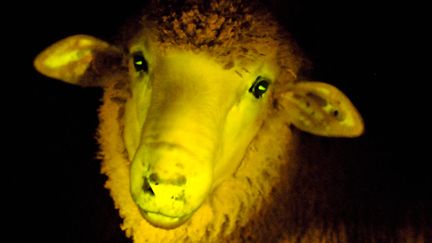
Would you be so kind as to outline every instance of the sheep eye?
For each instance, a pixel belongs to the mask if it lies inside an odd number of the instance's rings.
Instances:
[[[268,87],[270,83],[269,81],[265,79],[260,76],[258,76],[253,85],[250,87],[249,92],[253,94],[255,98],[259,99],[260,98],[261,98],[264,93],[268,90]]]
[[[133,61],[134,67],[137,73],[138,72],[148,72],[148,64],[143,55],[141,52],[136,52],[138,53],[133,54]]]

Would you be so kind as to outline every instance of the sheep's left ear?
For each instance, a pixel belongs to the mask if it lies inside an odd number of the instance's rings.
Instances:
[[[91,36],[85,35],[74,35],[61,40],[48,47],[37,56],[34,61],[34,65],[37,71],[48,77],[60,80],[72,84],[84,86],[101,86],[100,80],[106,75],[108,71],[113,75],[117,67],[122,65],[123,54],[119,49],[111,45],[106,42]]]
[[[281,101],[284,108],[289,114],[290,120],[294,126],[303,131],[316,135],[334,137],[355,137],[361,135],[364,129],[364,125],[361,117],[358,111],[350,101],[340,90],[329,84],[318,82],[299,82],[293,86],[290,90],[283,94]]]

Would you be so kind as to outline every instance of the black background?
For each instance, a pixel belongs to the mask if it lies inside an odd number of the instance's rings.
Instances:
[[[5,159],[4,176],[6,180],[5,186],[11,193],[6,201],[11,205],[4,209],[13,217],[9,221],[13,242],[21,242],[29,238],[36,242],[129,242],[119,227],[121,221],[108,193],[103,186],[105,177],[100,174],[99,162],[95,158],[98,147],[94,138],[97,125],[97,109],[100,104],[101,90],[94,88],[84,89],[43,77],[33,70],[32,59],[43,49],[55,41],[70,35],[82,33],[105,39],[115,35],[123,22],[142,7],[142,3],[124,1],[113,3],[109,1],[93,2],[79,0],[59,2],[18,3],[12,10],[13,18],[4,20],[6,33],[3,38],[6,56],[5,83],[13,85],[5,93],[7,110],[5,133],[11,135],[6,147],[11,159]],[[429,112],[425,104],[429,104],[425,85],[431,79],[421,73],[421,58],[425,55],[416,28],[420,28],[421,14],[404,5],[387,4],[364,1],[346,1],[341,3],[322,1],[301,1],[276,2],[274,6],[283,22],[314,65],[309,75],[311,79],[332,83],[347,94],[363,116],[366,126],[366,133],[358,139],[323,139],[341,150],[340,157],[349,162],[346,166],[347,187],[352,189],[349,197],[372,209],[379,208],[383,210],[383,216],[413,208],[423,208],[426,217],[431,216],[432,193],[428,152],[429,129],[427,116]]]

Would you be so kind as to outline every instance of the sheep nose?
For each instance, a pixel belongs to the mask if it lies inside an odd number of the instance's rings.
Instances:
[[[185,176],[183,175],[177,175],[170,177],[162,177],[157,173],[152,173],[147,177],[146,177],[144,181],[143,188],[144,192],[149,194],[153,196],[155,195],[154,188],[160,186],[180,186],[178,187],[185,185],[187,180]]]

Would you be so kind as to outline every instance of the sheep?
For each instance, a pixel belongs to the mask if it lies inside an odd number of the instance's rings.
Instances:
[[[46,75],[84,86],[103,86],[105,90],[104,103],[100,112],[101,123],[99,131],[103,171],[109,178],[107,185],[124,220],[123,229],[138,242],[147,241],[152,242],[176,240],[181,241],[215,241],[219,239],[261,241],[265,239],[293,239],[285,234],[284,224],[275,224],[270,221],[285,222],[287,215],[277,213],[286,211],[284,203],[290,200],[281,195],[288,195],[291,175],[296,169],[295,141],[289,123],[302,130],[319,135],[334,136],[358,136],[362,129],[361,120],[351,104],[346,110],[316,111],[317,116],[307,107],[308,101],[313,108],[320,108],[323,103],[333,104],[329,98],[320,93],[318,88],[329,90],[341,100],[339,93],[325,84],[298,81],[296,77],[302,61],[297,55],[292,43],[287,43],[289,37],[280,30],[270,16],[255,11],[250,22],[220,24],[221,31],[214,31],[213,24],[218,28],[219,22],[206,14],[201,21],[208,21],[199,35],[187,18],[189,11],[194,16],[207,8],[215,7],[216,2],[210,6],[198,6],[188,1],[189,6],[182,8],[172,5],[172,9],[154,12],[143,20],[143,32],[130,42],[128,54],[121,49],[87,36],[76,36],[55,45],[35,62],[37,69]],[[214,184],[192,216],[173,229],[161,229],[152,225],[160,222],[148,222],[144,220],[129,191],[129,176],[130,154],[134,146],[133,138],[121,138],[132,131],[129,122],[132,102],[140,88],[145,92],[145,88],[131,82],[141,79],[149,79],[160,71],[150,58],[169,54],[173,47],[185,50],[184,60],[189,65],[201,65],[195,62],[202,61],[202,69],[211,73],[216,72],[222,81],[227,77],[248,83],[244,93],[254,102],[263,102],[260,112],[256,114],[260,124],[246,144],[247,148],[238,161],[233,160],[234,171],[224,170],[226,178],[214,177]],[[256,74],[252,80],[247,80],[247,73],[261,57],[270,63],[262,76],[272,81],[268,87],[260,86],[253,88],[252,82],[261,81]],[[346,114],[353,117],[356,127],[350,130],[342,126]],[[133,49],[138,43],[149,45],[145,58]],[[179,89],[168,96],[174,100],[195,87],[187,86],[188,90]],[[223,14],[226,10],[230,16],[233,6],[221,6],[214,11]],[[195,53],[207,53],[216,60],[207,64],[207,58],[198,58]],[[190,102],[205,99],[204,94],[195,90],[197,96]],[[224,71],[211,71],[214,66],[234,73],[234,78]],[[154,39],[147,37],[145,30],[155,30]],[[235,88],[231,87],[199,87],[215,93],[214,88]],[[262,29],[265,22],[267,33],[257,32],[256,29]],[[159,19],[156,31],[151,19]],[[174,67],[175,73],[184,76],[179,68]],[[320,121],[310,120],[319,116],[325,117]],[[259,87],[269,90],[261,95]],[[190,39],[189,32],[198,36]],[[167,224],[158,227],[175,227]],[[314,237],[312,228],[309,237]],[[214,108],[214,104],[204,104],[209,106]],[[180,107],[174,112],[182,112]],[[150,7],[155,11],[161,8]],[[175,15],[167,14],[173,10]],[[242,25],[245,29],[238,32]],[[179,122],[187,127],[186,122]],[[148,62],[147,68],[142,64]],[[131,71],[139,69],[137,73]]]

